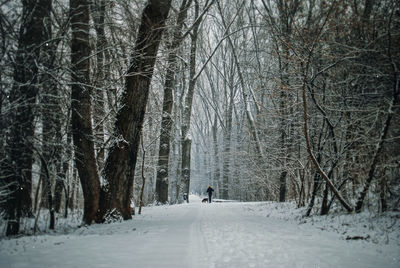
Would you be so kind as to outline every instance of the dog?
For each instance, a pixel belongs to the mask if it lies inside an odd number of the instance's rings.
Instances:
[[[208,198],[203,198],[202,201],[202,203],[208,203]]]

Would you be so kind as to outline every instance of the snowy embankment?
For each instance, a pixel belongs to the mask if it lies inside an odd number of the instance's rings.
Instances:
[[[143,215],[136,215],[132,221],[86,227],[65,229],[56,233],[10,239],[1,239],[0,244],[0,267],[183,267],[358,267],[400,267],[400,222],[398,214],[388,214],[384,217],[376,218],[366,214],[300,218],[301,211],[295,209],[293,204],[287,203],[281,204],[269,202],[247,203],[232,202],[226,203],[201,203],[199,198],[192,196],[190,204],[144,208]]]

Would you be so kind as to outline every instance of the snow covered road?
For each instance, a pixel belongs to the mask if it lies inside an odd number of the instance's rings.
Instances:
[[[395,267],[399,267],[400,247],[398,243],[385,245],[364,241],[347,241],[336,232],[321,230],[310,224],[300,224],[296,221],[284,220],[274,216],[266,217],[273,207],[263,203],[219,203],[205,204],[193,196],[190,204],[144,208],[143,215],[135,216],[133,221],[103,225],[97,225],[70,230],[64,234],[54,234],[0,241],[0,267],[158,267],[272,267]]]

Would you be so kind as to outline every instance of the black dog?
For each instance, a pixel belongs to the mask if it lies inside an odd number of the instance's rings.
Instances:
[[[202,198],[202,203],[208,203],[208,198],[204,198],[203,200]]]

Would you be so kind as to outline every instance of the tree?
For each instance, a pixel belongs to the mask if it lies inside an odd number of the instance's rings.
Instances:
[[[183,193],[186,194],[186,201],[189,202],[190,182],[191,151],[191,144],[192,140],[189,131],[190,131],[192,108],[193,99],[197,76],[196,78],[196,59],[197,45],[199,26],[201,22],[201,18],[199,15],[199,4],[197,0],[195,0],[195,8],[194,25],[193,30],[190,36],[191,38],[190,54],[189,75],[189,82],[188,89],[184,103],[183,113],[182,132],[181,140],[182,152],[181,180]]]
[[[399,101],[400,88],[399,87],[400,81],[398,65],[399,64],[398,60],[394,55],[398,56],[399,52],[394,49],[393,45],[392,32],[391,23],[392,25],[392,19],[394,15],[395,9],[393,8],[391,13],[389,17],[387,37],[388,39],[387,58],[390,63],[391,69],[392,96],[387,109],[386,116],[377,143],[375,152],[373,154],[372,161],[368,172],[368,176],[366,180],[365,185],[358,198],[355,209],[357,213],[362,212],[361,211],[365,197],[368,191],[375,174],[378,160],[381,155],[384,143],[388,135],[394,113],[394,108],[398,105]],[[366,20],[369,16],[373,5],[373,1],[367,1],[366,4],[363,19]]]
[[[126,83],[122,98],[122,105],[117,114],[113,135],[114,139],[112,144],[105,164],[104,177],[106,184],[103,189],[104,193],[104,197],[101,210],[103,214],[115,208],[121,215],[125,219],[131,219],[130,207],[133,188],[133,179],[138,152],[150,85],[157,53],[171,4],[171,0],[149,0],[142,14],[141,23],[130,65],[126,75]]]
[[[104,134],[105,100],[104,94],[105,72],[106,39],[105,34],[105,22],[106,4],[104,0],[94,1],[92,15],[94,22],[94,27],[97,35],[96,44],[96,57],[97,63],[96,68],[96,72],[94,76],[93,97],[94,101],[93,106],[93,116],[95,137],[96,155],[99,171],[103,169],[104,164],[105,152],[103,145],[104,145]]]
[[[190,7],[192,1],[183,0],[180,7],[176,24],[173,31],[173,38],[168,48],[169,53],[167,63],[167,71],[164,86],[163,108],[162,112],[160,140],[157,169],[156,190],[156,201],[162,204],[168,203],[168,188],[169,182],[168,178],[170,146],[170,137],[172,125],[172,120],[171,116],[173,104],[173,92],[175,85],[175,79],[177,68],[178,48],[182,40],[181,32],[187,16],[189,5]]]
[[[62,148],[62,133],[62,125],[61,121],[62,113],[60,101],[60,94],[58,86],[54,78],[56,71],[56,48],[59,42],[53,40],[53,36],[51,16],[52,2],[50,6],[46,7],[44,21],[44,39],[46,43],[42,50],[43,64],[43,69],[40,76],[40,85],[42,88],[41,96],[42,110],[41,114],[42,118],[42,148],[41,153],[37,152],[40,158],[41,168],[40,177],[39,181],[42,181],[42,194],[41,205],[47,207],[50,212],[50,229],[54,229],[55,221],[54,211],[59,212],[61,203],[61,195],[64,182],[58,176],[62,174],[61,168]],[[54,198],[52,191],[52,185],[55,181]]]
[[[92,120],[91,99],[91,93],[89,75],[89,70],[90,66],[89,59],[90,54],[89,37],[89,2],[85,0],[70,0],[71,24],[72,35],[71,46],[71,72],[72,80],[71,91],[72,125],[73,141],[75,148],[75,161],[82,187],[84,198],[84,211],[83,220],[86,224],[90,224],[98,219],[98,215],[100,195],[100,179],[98,174],[94,148]]]
[[[27,216],[32,215],[32,205],[31,198],[33,151],[35,104],[38,91],[37,80],[38,74],[38,63],[41,63],[41,47],[44,41],[44,35],[45,29],[43,17],[46,17],[46,12],[51,8],[51,0],[23,1],[22,16],[14,69],[14,82],[9,99],[11,105],[13,110],[9,117],[10,128],[6,140],[5,150],[6,154],[6,159],[1,164],[1,176],[3,177],[2,184],[6,186],[9,194],[4,205],[6,209],[6,217],[8,220],[6,235],[16,235],[19,231],[19,221],[21,216]]]

